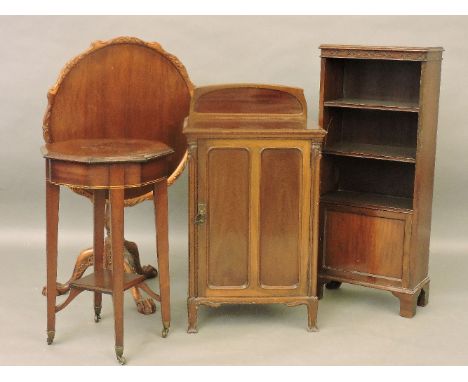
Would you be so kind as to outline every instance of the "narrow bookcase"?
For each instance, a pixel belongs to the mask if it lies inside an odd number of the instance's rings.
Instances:
[[[321,45],[321,73],[319,123],[327,132],[323,153],[321,178],[320,221],[319,292],[325,283],[328,289],[336,289],[344,282],[391,291],[400,301],[400,316],[413,317],[417,306],[427,305],[429,294],[428,264],[435,154],[442,48],[372,47],[361,46]]]

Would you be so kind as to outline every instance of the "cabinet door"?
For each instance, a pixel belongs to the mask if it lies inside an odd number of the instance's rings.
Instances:
[[[299,286],[301,277],[300,273],[301,267],[301,231],[302,221],[301,206],[305,203],[302,187],[303,178],[302,153],[298,148],[264,148],[260,155],[259,243],[259,283],[262,288],[271,289],[285,288],[294,289]]]
[[[251,154],[248,147],[238,147],[208,146],[202,145],[199,157],[199,203],[205,206],[206,212],[206,222],[198,226],[199,232],[199,262],[200,290],[219,290],[232,289],[241,290],[247,288],[249,284],[249,256],[250,238],[249,231],[250,209],[250,172]]]
[[[276,140],[207,140],[200,144],[198,152],[198,202],[206,211],[205,223],[198,225],[198,288],[200,296],[258,296],[281,295],[305,295],[307,291],[310,229],[310,150],[308,142],[302,141],[287,142]]]
[[[400,287],[405,275],[405,262],[409,260],[407,255],[409,242],[410,220],[406,214],[361,208],[354,208],[343,206],[326,206],[322,207],[324,211],[323,238],[323,257],[322,264],[326,271],[340,275],[346,275],[365,281],[373,280],[388,283],[394,282],[396,286]]]

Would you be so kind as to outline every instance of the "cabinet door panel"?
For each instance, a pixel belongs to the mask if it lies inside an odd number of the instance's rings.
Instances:
[[[302,183],[302,152],[295,148],[272,148],[262,150],[261,155],[260,194],[260,226],[259,230],[260,238],[260,286],[265,287],[287,287],[294,288],[299,284],[300,274],[301,213]]]
[[[324,266],[328,268],[345,271],[353,271],[376,276],[380,276],[398,279],[402,278],[404,248],[405,240],[405,220],[368,215],[327,209],[325,213],[325,220],[324,247],[325,253]]]
[[[240,148],[211,148],[208,153],[207,160],[207,226],[208,232],[207,255],[207,281],[209,288],[237,287],[244,288],[249,284],[249,186],[250,161],[248,149]]]

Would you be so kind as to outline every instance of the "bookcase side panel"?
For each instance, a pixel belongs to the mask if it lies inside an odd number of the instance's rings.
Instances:
[[[439,97],[441,72],[441,61],[428,61],[422,63],[421,74],[420,106],[416,160],[414,196],[415,219],[413,224],[412,235],[410,267],[410,288],[416,287],[428,274],[429,251],[431,224],[435,158],[437,130]]]

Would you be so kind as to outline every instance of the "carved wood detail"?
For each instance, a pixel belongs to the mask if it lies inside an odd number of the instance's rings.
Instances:
[[[323,49],[322,52],[321,57],[338,58],[372,59],[381,59],[402,60],[425,61],[427,58],[427,52],[407,51],[388,51],[378,50],[380,51],[349,49]]]

